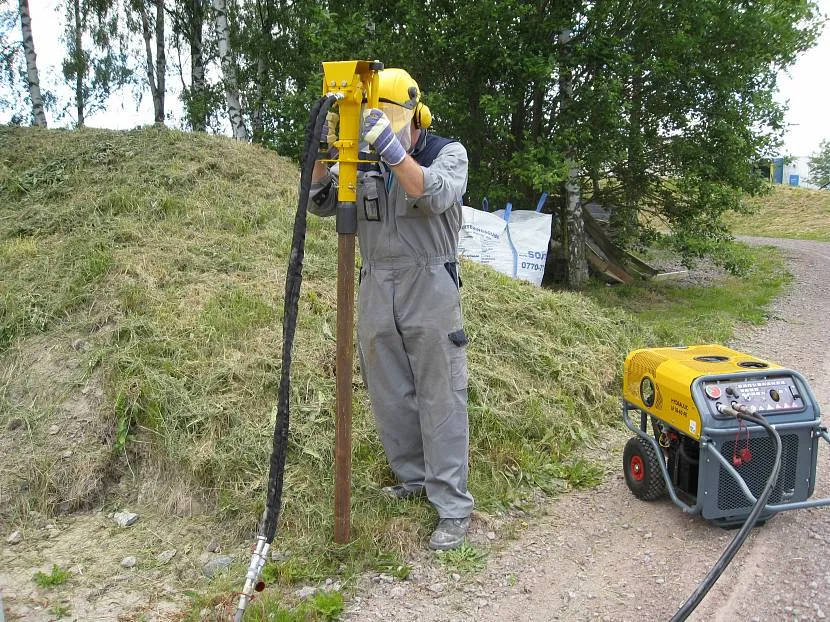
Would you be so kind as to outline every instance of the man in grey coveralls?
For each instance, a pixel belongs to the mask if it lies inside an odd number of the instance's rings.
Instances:
[[[461,546],[466,535],[474,500],[467,489],[468,467],[467,363],[456,260],[462,196],[466,189],[468,165],[466,150],[460,143],[426,133],[432,115],[421,101],[417,83],[402,69],[385,69],[380,72],[380,109],[365,110],[362,139],[373,146],[382,160],[359,171],[357,199],[358,235],[362,260],[358,307],[358,340],[361,369],[367,385],[378,431],[391,468],[401,484],[383,489],[386,494],[399,498],[425,493],[438,512],[439,522],[429,541],[430,548],[444,550]],[[319,216],[334,216],[336,206],[337,164],[330,169],[320,161],[316,164],[308,209]],[[334,143],[336,115],[330,114],[326,129],[329,142]]]

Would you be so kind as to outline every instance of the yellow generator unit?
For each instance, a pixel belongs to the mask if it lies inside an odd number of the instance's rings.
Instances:
[[[623,414],[626,425],[636,434],[625,446],[623,464],[627,486],[639,499],[652,500],[668,494],[678,506],[724,527],[743,523],[768,483],[776,462],[777,442],[761,424],[768,423],[781,437],[780,471],[759,520],[763,521],[779,511],[830,504],[830,499],[808,501],[814,490],[819,436],[830,442],[827,430],[820,424],[820,408],[807,382],[800,373],[719,345],[644,349],[631,352],[625,360]]]

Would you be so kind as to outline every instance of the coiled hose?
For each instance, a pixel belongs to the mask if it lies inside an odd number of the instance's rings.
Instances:
[[[273,436],[273,445],[270,461],[266,502],[256,546],[251,559],[235,616],[235,622],[241,622],[254,589],[258,588],[259,576],[266,560],[268,550],[275,536],[281,508],[285,465],[288,441],[290,400],[290,372],[302,276],[308,204],[314,164],[317,159],[322,128],[328,111],[337,100],[334,95],[321,98],[312,106],[307,124],[299,189],[298,204],[294,222],[290,254],[286,276],[283,321],[283,343],[281,372],[276,419]]]
[[[769,436],[773,438],[776,448],[776,455],[770,475],[763,490],[741,528],[694,592],[672,618],[672,622],[681,622],[687,619],[699,604],[732,560],[737,552],[743,544],[750,531],[754,526],[766,505],[770,495],[778,480],[781,465],[782,451],[782,443],[778,432],[762,417],[742,412],[739,417],[763,427]]]

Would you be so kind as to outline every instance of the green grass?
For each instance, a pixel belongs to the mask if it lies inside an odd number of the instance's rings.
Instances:
[[[487,553],[467,543],[465,543],[456,549],[447,551],[441,551],[435,554],[440,564],[450,573],[467,574],[472,574],[481,571],[486,567]]]
[[[54,564],[49,574],[44,573],[40,571],[36,572],[33,576],[33,580],[38,587],[48,588],[60,586],[67,582],[71,575],[70,571],[62,568]]]
[[[830,241],[830,191],[782,186],[774,186],[769,194],[745,199],[745,205],[751,213],[745,214],[730,214],[727,220],[733,232],[742,235],[789,238]]]
[[[0,372],[0,435],[14,412],[23,411],[15,373],[37,340],[64,344],[79,336],[86,342],[79,370],[100,379],[105,415],[100,436],[108,440],[116,467],[142,485],[143,499],[160,513],[172,511],[183,495],[191,496],[229,532],[248,540],[263,510],[280,369],[284,280],[296,202],[297,166],[260,148],[221,138],[156,129],[116,132],[89,129],[74,131],[0,128]],[[742,250],[757,262],[747,277],[732,277],[714,289],[652,283],[613,288],[597,285],[585,293],[554,292],[513,281],[482,266],[465,263],[462,296],[469,339],[470,487],[480,511],[496,513],[532,498],[538,490],[553,494],[599,481],[598,467],[573,459],[573,452],[609,425],[619,425],[619,388],[623,356],[636,347],[725,340],[735,324],[763,320],[763,307],[786,281],[777,253]],[[291,426],[283,511],[275,547],[287,557],[267,567],[269,583],[287,591],[298,583],[316,583],[339,572],[344,584],[368,567],[404,578],[409,554],[423,546],[437,518],[425,499],[394,501],[379,495],[379,487],[394,483],[374,428],[365,387],[355,385],[353,423],[352,540],[348,546],[332,545],[336,259],[337,239],[333,220],[310,217],[291,388]],[[44,476],[0,512],[19,506],[53,512],[61,500]],[[231,580],[218,580],[193,603],[231,601],[244,570]],[[37,404],[57,408],[61,400],[43,385]],[[290,610],[277,591],[264,602]]]
[[[688,345],[712,342],[721,343],[729,339],[736,325],[757,325],[767,321],[767,306],[792,279],[782,255],[772,246],[753,247],[737,243],[732,251],[742,263],[750,266],[743,276],[725,275],[709,287],[695,287],[667,281],[640,282],[611,288],[595,283],[586,293],[607,309],[626,309],[651,330],[657,343],[668,345]]]

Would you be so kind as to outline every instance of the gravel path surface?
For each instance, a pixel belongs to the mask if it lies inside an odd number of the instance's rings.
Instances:
[[[734,535],[683,513],[668,500],[645,504],[629,493],[622,476],[621,455],[628,433],[615,431],[592,449],[606,461],[606,480],[596,489],[570,494],[549,506],[545,515],[498,552],[492,550],[486,570],[468,577],[451,574],[433,564],[416,563],[410,580],[402,582],[381,576],[370,579],[350,605],[348,620],[404,620],[415,622],[598,620],[668,620],[690,595]],[[824,620],[830,613],[830,566],[826,552],[830,539],[830,507],[782,513],[753,531],[732,563],[690,619],[711,621]],[[775,303],[767,326],[744,330],[730,345],[795,369],[805,374],[822,406],[830,403],[830,243],[790,240],[746,239],[752,243],[774,244],[784,250],[796,280],[792,291]],[[830,448],[821,442],[815,498],[830,496]],[[483,518],[475,521],[472,538],[477,547],[503,543],[499,525],[486,524]]]

